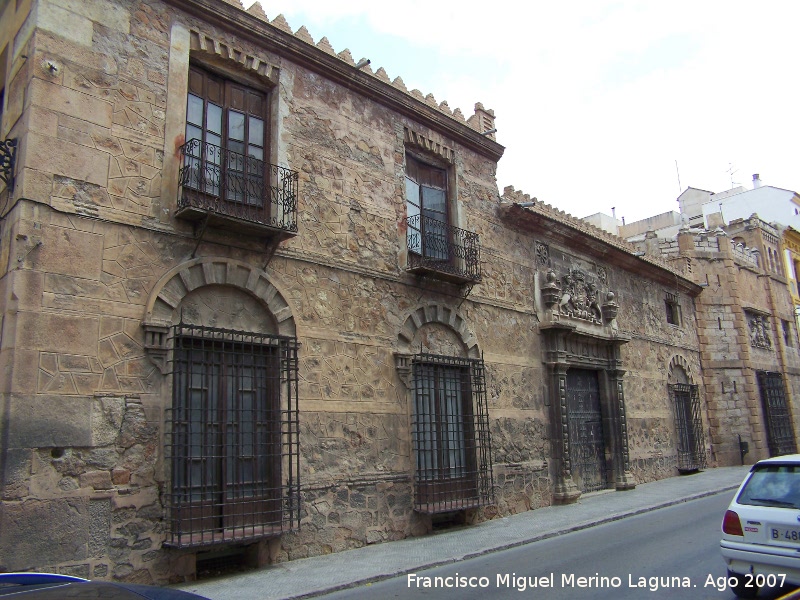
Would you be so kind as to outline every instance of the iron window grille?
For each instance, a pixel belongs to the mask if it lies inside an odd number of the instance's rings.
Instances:
[[[178,201],[178,215],[213,214],[288,232],[297,232],[297,202],[299,177],[297,172],[275,165],[269,165],[260,160],[196,139],[192,139],[181,147],[182,165],[179,170],[179,184],[181,191]]]
[[[173,400],[166,417],[166,462],[170,468],[167,499],[169,529],[164,546],[191,547],[244,541],[273,536],[299,527],[300,495],[299,478],[298,347],[295,338],[191,325],[182,323],[171,327]]]
[[[494,503],[490,437],[484,363],[482,359],[465,359],[419,353],[412,358],[413,390],[412,443],[416,459],[415,480],[415,510],[425,513],[449,512]]]
[[[770,456],[778,456],[797,453],[797,447],[793,427],[792,416],[787,403],[784,384],[781,374],[776,372],[757,371],[757,378],[766,421],[765,425]]]
[[[478,282],[481,278],[480,251],[479,237],[477,233],[450,226],[437,219],[418,214],[406,218],[407,230],[408,270],[428,270],[448,275],[460,280]]]
[[[0,180],[6,183],[6,186],[10,193],[14,190],[15,177],[14,176],[16,161],[18,143],[17,139],[7,139],[0,142]],[[0,91],[0,112],[2,109],[3,94]]]
[[[669,388],[674,413],[677,439],[677,464],[679,471],[690,471],[704,469],[707,465],[707,461],[698,386],[689,384],[671,384]]]

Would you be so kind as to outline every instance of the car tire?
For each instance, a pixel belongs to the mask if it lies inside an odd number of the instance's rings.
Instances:
[[[748,599],[756,598],[759,589],[751,579],[751,586],[745,586],[746,580],[745,576],[727,570],[728,578],[730,584],[732,577],[737,581],[736,585],[730,585],[731,591],[735,594],[737,598]]]

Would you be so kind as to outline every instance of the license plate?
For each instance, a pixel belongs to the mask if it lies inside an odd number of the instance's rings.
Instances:
[[[800,544],[800,528],[770,527],[770,537],[773,542],[779,542],[796,544]]]

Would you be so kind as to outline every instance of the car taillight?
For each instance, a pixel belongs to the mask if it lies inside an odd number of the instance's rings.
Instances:
[[[722,527],[723,532],[730,535],[742,536],[743,538],[744,535],[739,517],[737,513],[731,510],[727,510],[724,516]]]

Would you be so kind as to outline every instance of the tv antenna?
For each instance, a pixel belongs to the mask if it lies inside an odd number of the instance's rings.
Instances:
[[[732,188],[739,184],[741,182],[735,182],[734,179],[734,174],[738,172],[738,169],[734,169],[733,163],[729,163],[729,167],[726,171],[729,175],[731,188]]]

